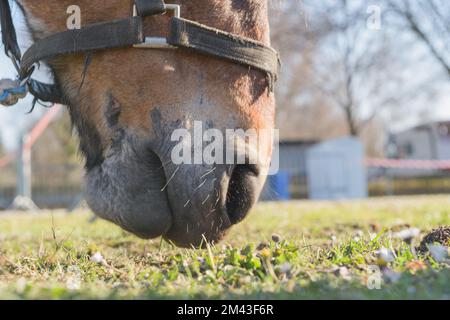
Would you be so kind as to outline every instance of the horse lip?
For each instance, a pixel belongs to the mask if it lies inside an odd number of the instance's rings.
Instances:
[[[174,184],[167,186],[167,197],[172,215],[172,224],[168,231],[162,237],[178,246],[190,248],[203,244],[205,240],[214,242],[220,240],[228,229],[233,225],[226,211],[226,197],[221,194],[216,207],[211,210],[210,206],[211,202],[202,205],[203,197],[198,194],[191,195],[189,190],[187,193],[191,196],[185,205],[180,194],[183,192],[173,191]],[[228,185],[229,177],[225,174],[219,183],[215,185],[215,189],[222,193],[223,189],[221,184]],[[182,189],[184,192],[189,184],[183,184]],[[190,173],[187,169],[184,174]],[[208,194],[212,191],[208,189]]]

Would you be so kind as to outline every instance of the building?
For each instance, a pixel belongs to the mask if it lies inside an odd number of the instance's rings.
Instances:
[[[368,187],[365,160],[365,153],[363,144],[358,138],[352,137],[346,137],[325,141],[309,148],[306,154],[307,181],[309,198],[315,200],[333,200],[356,199],[366,198],[368,195]]]
[[[308,149],[312,146],[316,144],[316,141],[308,140],[289,140],[289,141],[280,141],[278,150],[279,175],[269,177],[261,196],[261,200],[280,200],[280,195],[276,188],[278,178],[283,179],[287,176],[289,181],[289,193],[291,198],[307,198],[308,194],[307,185],[306,154]],[[274,156],[278,153],[274,151]]]
[[[450,160],[450,121],[438,121],[430,123],[419,125],[404,131],[396,133],[391,136],[391,145],[390,150],[394,149],[394,152],[389,151],[391,157],[402,159],[421,160]]]
[[[357,138],[347,137],[322,142],[310,141],[285,141],[279,143],[279,169],[278,174],[270,176],[262,194],[261,200],[283,200],[304,198],[317,199],[357,199],[367,197],[367,179],[364,161],[364,149],[362,144]]]

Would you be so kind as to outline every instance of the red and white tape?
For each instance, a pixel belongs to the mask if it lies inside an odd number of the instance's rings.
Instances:
[[[62,105],[54,105],[36,124],[29,133],[24,145],[25,150],[26,148],[28,151],[44,132],[50,124],[56,117],[62,108]],[[4,167],[11,163],[15,159],[17,155],[16,150],[6,155],[0,159],[0,168]]]
[[[367,167],[377,168],[396,169],[402,169],[437,170],[450,170],[450,160],[417,160],[395,159],[382,159],[374,158],[372,159],[366,159],[365,163]]]

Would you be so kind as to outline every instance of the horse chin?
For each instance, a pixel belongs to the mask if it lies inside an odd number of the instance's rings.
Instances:
[[[146,239],[155,238],[166,234],[172,225],[172,215],[167,195],[163,189],[166,179],[161,161],[155,154],[147,152],[144,155],[136,151],[135,147],[130,143],[122,143],[121,148],[105,159],[102,164],[90,169],[87,173],[85,179],[85,197],[89,206],[97,216],[116,224],[139,237]]]

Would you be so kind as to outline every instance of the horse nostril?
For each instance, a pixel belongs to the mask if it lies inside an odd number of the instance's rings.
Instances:
[[[243,220],[257,200],[257,181],[259,174],[259,168],[254,165],[237,165],[234,169],[231,176],[227,192],[226,203],[226,210],[232,224],[236,224]]]

